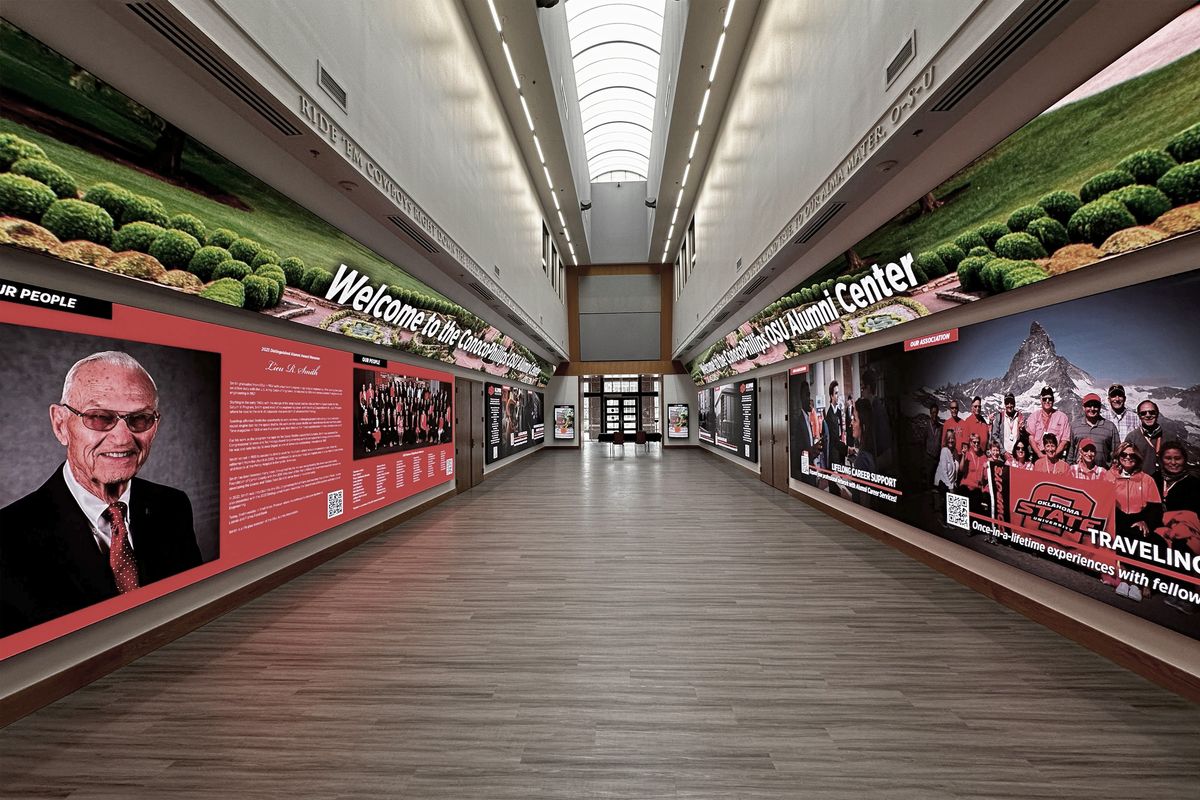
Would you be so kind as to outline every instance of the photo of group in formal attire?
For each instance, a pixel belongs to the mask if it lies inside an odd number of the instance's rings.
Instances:
[[[219,558],[219,505],[220,355],[213,353],[12,325],[0,325],[6,346],[0,356],[0,405],[4,407],[3,480],[0,484],[0,636],[7,636],[122,595],[136,595],[145,587]]]
[[[452,407],[453,382],[366,369],[355,369],[353,374],[354,398],[354,459],[360,459],[453,442]]]

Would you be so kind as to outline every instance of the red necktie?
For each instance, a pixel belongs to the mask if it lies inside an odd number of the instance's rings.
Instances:
[[[128,532],[125,522],[125,503],[113,503],[108,506],[106,514],[111,524],[111,541],[109,553],[110,566],[119,592],[123,594],[139,587],[136,559],[129,541]]]

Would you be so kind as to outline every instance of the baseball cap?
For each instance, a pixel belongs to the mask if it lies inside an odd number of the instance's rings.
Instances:
[[[1091,448],[1092,450],[1096,450],[1096,446],[1093,440],[1085,437],[1080,441],[1078,449],[1081,451],[1085,449]]]
[[[1015,403],[1015,398],[1014,394],[1010,392],[1010,393],[1006,394],[1004,398],[1005,403],[1011,402]]]
[[[1124,388],[1121,384],[1115,383],[1108,388],[1108,397],[1117,396],[1126,397],[1126,394]]]
[[[1052,398],[1054,395],[1054,391],[1051,387],[1047,385],[1042,388],[1039,394],[1039,397],[1051,396]]]
[[[1097,394],[1093,393],[1088,393],[1083,399],[1081,404],[1086,405],[1090,402],[1094,402],[1100,405],[1101,399]]]

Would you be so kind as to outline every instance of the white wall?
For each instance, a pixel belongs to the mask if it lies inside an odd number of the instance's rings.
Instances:
[[[649,246],[649,233],[647,229],[646,185],[645,181],[623,181],[617,182],[595,183],[591,185],[592,204],[589,249],[593,263],[644,263],[648,260]]]

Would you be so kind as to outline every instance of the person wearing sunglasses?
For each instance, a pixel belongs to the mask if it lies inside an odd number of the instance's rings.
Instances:
[[[1147,400],[1140,403],[1137,408],[1137,414],[1141,424],[1127,435],[1125,441],[1137,448],[1142,462],[1142,469],[1157,480],[1161,470],[1161,453],[1164,442],[1164,435],[1160,422],[1159,407],[1152,401]]]
[[[1133,443],[1126,441],[1117,448],[1111,473],[1116,486],[1116,505],[1115,526],[1117,534],[1165,546],[1165,540],[1155,532],[1162,522],[1162,498],[1155,480],[1143,470],[1143,459],[1138,449]],[[1140,601],[1149,594],[1149,588],[1121,582],[1116,590],[1119,595]]]
[[[82,358],[67,372],[60,401],[49,405],[49,417],[54,436],[65,449],[65,461],[40,488],[0,510],[0,635],[8,635],[139,588],[201,564],[190,501],[183,491],[135,477],[148,459],[161,422],[157,387],[148,372],[130,354],[107,350]]]

